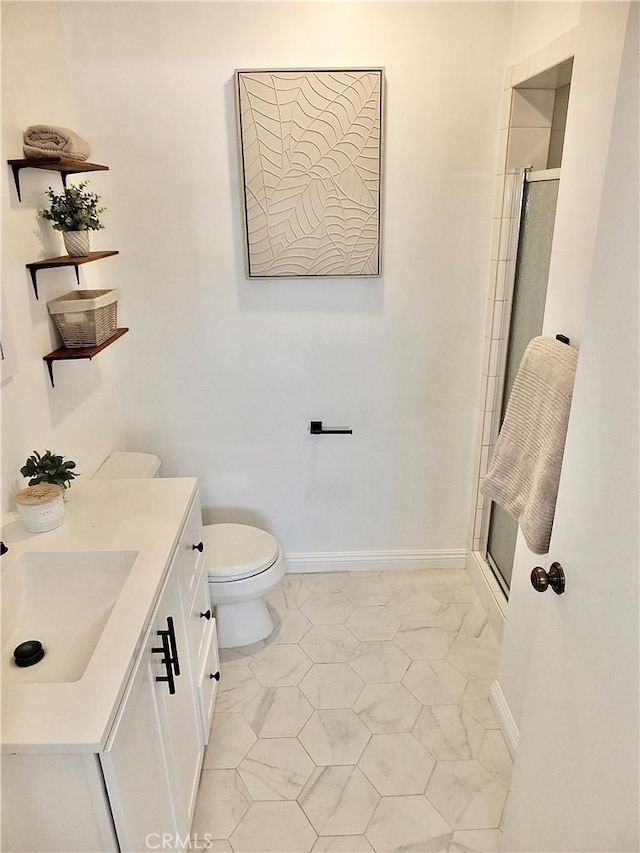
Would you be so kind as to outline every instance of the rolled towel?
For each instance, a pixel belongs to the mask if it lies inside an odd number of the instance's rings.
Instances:
[[[55,157],[81,161],[86,161],[91,153],[89,144],[81,137],[73,131],[62,127],[46,125],[34,125],[27,128],[23,134],[23,151],[26,159],[45,159]]]

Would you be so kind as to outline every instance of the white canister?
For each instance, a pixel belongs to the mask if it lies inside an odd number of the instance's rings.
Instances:
[[[64,515],[63,490],[59,485],[44,483],[35,486],[31,486],[19,492],[16,496],[16,502],[22,525],[26,531],[36,533],[52,530],[60,526],[64,521]]]

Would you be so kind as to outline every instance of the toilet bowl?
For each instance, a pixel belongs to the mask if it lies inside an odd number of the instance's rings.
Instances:
[[[263,597],[277,587],[286,571],[286,560],[276,539],[268,532],[250,525],[231,523],[203,525],[204,554],[207,570],[211,604],[215,612],[218,646],[222,648],[236,648],[266,639],[273,631],[274,622]],[[145,479],[159,476],[160,460],[156,455],[127,451],[116,451],[109,456],[94,475],[94,479]]]
[[[286,564],[281,548],[273,536],[264,530],[249,525],[232,523],[206,525],[203,529],[204,550],[208,573],[210,598],[216,616],[218,643],[221,648],[233,648],[257,642],[269,636],[274,628],[274,622],[264,599],[267,594],[277,587],[286,571]]]

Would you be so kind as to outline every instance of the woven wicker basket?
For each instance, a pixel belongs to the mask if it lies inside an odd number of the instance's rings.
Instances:
[[[99,346],[113,336],[117,330],[117,309],[118,289],[106,290],[76,290],[47,303],[49,311],[53,317],[66,347],[73,348]]]

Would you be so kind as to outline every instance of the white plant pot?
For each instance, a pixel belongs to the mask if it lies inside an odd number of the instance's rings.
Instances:
[[[83,257],[88,255],[90,251],[90,239],[88,230],[70,231],[62,232],[65,247],[69,256],[74,257]]]

